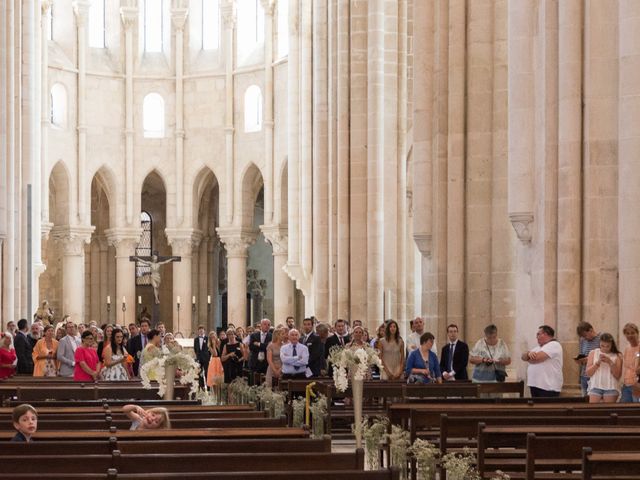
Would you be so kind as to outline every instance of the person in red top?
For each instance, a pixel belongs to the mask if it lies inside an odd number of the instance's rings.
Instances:
[[[9,333],[0,333],[0,379],[8,378],[16,374],[16,367],[14,364],[16,360],[16,353],[12,345],[12,335]]]
[[[98,357],[96,349],[92,347],[94,340],[93,334],[90,330],[86,330],[81,335],[82,342],[81,346],[76,349],[75,354],[74,381],[87,382],[91,382],[97,380],[100,370]]]

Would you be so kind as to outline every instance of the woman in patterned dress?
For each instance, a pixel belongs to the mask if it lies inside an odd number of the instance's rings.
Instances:
[[[57,376],[59,365],[57,361],[57,354],[58,342],[54,337],[54,327],[48,324],[44,329],[44,337],[37,342],[33,350],[32,356],[34,364],[34,369],[33,376],[36,377],[43,377],[42,376],[53,377]]]
[[[111,334],[110,343],[105,344],[103,351],[104,368],[101,371],[102,379],[106,381],[124,381],[129,380],[129,377],[126,366],[128,354],[124,344],[124,332],[120,329],[114,329]]]

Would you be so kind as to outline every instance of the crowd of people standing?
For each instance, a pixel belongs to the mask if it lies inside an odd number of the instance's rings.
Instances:
[[[499,337],[496,325],[487,325],[483,336],[471,347],[459,338],[459,327],[454,324],[448,324],[446,342],[438,352],[435,336],[425,330],[424,320],[419,317],[410,322],[411,331],[405,341],[395,320],[389,320],[379,325],[374,336],[357,320],[350,322],[339,319],[332,325],[317,322],[313,317],[304,319],[299,331],[292,316],[273,328],[268,318],[247,329],[230,324],[225,331],[207,333],[204,326],[199,326],[193,342],[194,353],[202,368],[201,386],[213,387],[228,383],[247,372],[263,374],[267,385],[272,386],[281,379],[317,377],[332,374],[329,356],[333,348],[375,348],[378,352],[383,366],[371,372],[372,378],[413,383],[443,382],[469,379],[474,382],[503,382],[512,361],[509,346]],[[26,319],[8,323],[8,331],[0,334],[0,380],[18,373],[41,377],[60,376],[82,381],[122,381],[139,376],[140,365],[161,354],[163,344],[172,351],[183,349],[161,322],[152,330],[150,320],[145,317],[125,328],[116,325],[76,324],[66,317],[55,327],[47,322],[48,306],[44,304],[39,311],[41,318],[29,325]],[[612,334],[598,333],[588,322],[580,322],[576,331],[579,338],[579,355],[573,360],[579,365],[581,392],[593,402],[638,402],[638,382],[639,334],[637,325],[628,323],[622,331],[629,345],[621,352]],[[563,371],[563,346],[556,338],[554,328],[541,324],[536,335],[536,344],[522,354],[520,359],[527,364],[527,383],[533,397],[559,396],[564,384]]]

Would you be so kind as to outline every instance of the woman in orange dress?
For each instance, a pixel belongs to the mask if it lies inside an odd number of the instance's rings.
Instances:
[[[58,375],[59,363],[57,360],[57,354],[58,342],[54,337],[54,327],[48,324],[44,329],[44,337],[39,340],[34,347],[32,355],[34,366],[33,377],[54,377]]]
[[[211,331],[208,336],[208,346],[211,356],[207,371],[207,386],[210,387],[218,386],[222,384],[224,380],[224,374],[219,351],[220,341],[217,336],[215,331]]]

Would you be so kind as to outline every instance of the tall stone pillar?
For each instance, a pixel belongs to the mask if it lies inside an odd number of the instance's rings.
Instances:
[[[63,253],[62,268],[62,315],[69,314],[75,323],[81,323],[87,321],[85,315],[89,313],[85,307],[85,245],[89,243],[94,227],[81,227],[59,226],[52,229],[51,234],[54,240],[61,244]]]
[[[273,286],[274,290],[274,315],[273,324],[283,323],[288,316],[294,316],[295,312],[294,295],[294,283],[289,277],[284,269],[287,261],[287,254],[288,238],[286,228],[276,225],[270,226],[262,226],[261,230],[264,235],[266,240],[272,246],[274,282]],[[323,321],[327,320],[326,317],[320,317]]]
[[[133,201],[134,189],[133,185],[134,177],[133,173],[134,149],[133,86],[134,62],[134,56],[133,29],[139,20],[138,15],[138,8],[126,6],[120,9],[125,32],[125,141],[125,163],[124,174],[125,198],[125,216],[127,225],[131,225],[134,219],[133,210]]]
[[[49,221],[49,178],[44,173],[48,164],[48,134],[50,126],[50,100],[48,80],[48,48],[51,8],[52,0],[43,0],[41,7],[41,78],[41,149],[40,154],[41,170],[40,181],[41,203],[41,221],[45,223]]]
[[[273,17],[275,6],[275,0],[260,0],[265,14],[264,23],[265,38],[264,41],[264,112],[263,116],[264,134],[264,160],[265,164],[264,193],[264,219],[265,223],[269,223],[273,221],[274,208],[274,162],[273,153],[274,131],[273,94]]]
[[[237,228],[224,228],[220,227],[216,230],[227,252],[227,288],[228,296],[227,301],[228,323],[232,323],[237,326],[247,326],[247,289],[246,285],[247,279],[247,265],[248,247],[254,243],[257,236],[255,231],[248,230],[244,230]]]
[[[168,242],[172,249],[172,254],[181,257],[181,262],[172,262],[173,268],[173,296],[172,300],[173,320],[173,331],[181,332],[186,338],[193,333],[192,328],[193,319],[192,304],[192,261],[193,249],[198,246],[200,240],[192,229],[171,229],[167,228],[165,231],[167,235]],[[180,306],[178,311],[178,297],[180,297]]]
[[[108,278],[108,266],[109,262],[108,253],[109,246],[106,237],[101,235],[97,237],[99,257],[99,281],[98,296],[99,316],[101,323],[110,323],[108,318],[108,313],[106,310],[106,300],[109,293]]]
[[[638,115],[640,108],[640,84],[637,80],[637,74],[640,70],[640,46],[635,39],[640,28],[640,11],[637,3],[632,0],[624,0],[619,3],[619,106],[619,169],[618,173],[619,191],[619,219],[618,223],[619,235],[619,330],[626,322],[635,322],[640,308],[640,300],[637,291],[640,280],[640,220],[637,214],[637,207],[640,201],[640,163],[637,158],[640,147],[640,122]]]
[[[224,212],[226,224],[231,224],[233,220],[235,183],[234,180],[234,107],[233,103],[234,95],[234,80],[233,76],[234,64],[234,32],[236,21],[235,2],[232,0],[222,0],[220,7],[224,27],[223,48],[226,53],[225,58],[225,152],[226,174],[226,212]]]
[[[208,288],[207,295],[211,297],[211,301],[210,308],[207,304],[208,317],[208,321],[210,328],[214,329],[223,326],[218,314],[219,275],[219,271],[220,267],[219,262],[221,245],[217,236],[211,236],[207,246],[208,258]]]
[[[184,27],[188,11],[186,8],[175,8],[171,10],[172,16],[172,22],[175,29],[175,87],[176,91],[175,114],[175,145],[176,199],[177,224],[181,225],[184,218],[184,135],[184,68],[183,64],[184,52]]]
[[[117,229],[113,228],[105,231],[109,244],[116,248],[116,289],[115,298],[111,298],[111,308],[114,312],[111,317],[113,322],[124,326],[136,321],[135,272],[135,262],[130,261],[130,256],[135,255],[135,250],[140,240],[141,228],[133,228],[127,229],[121,228]],[[126,305],[126,311],[122,311],[123,298]]]

